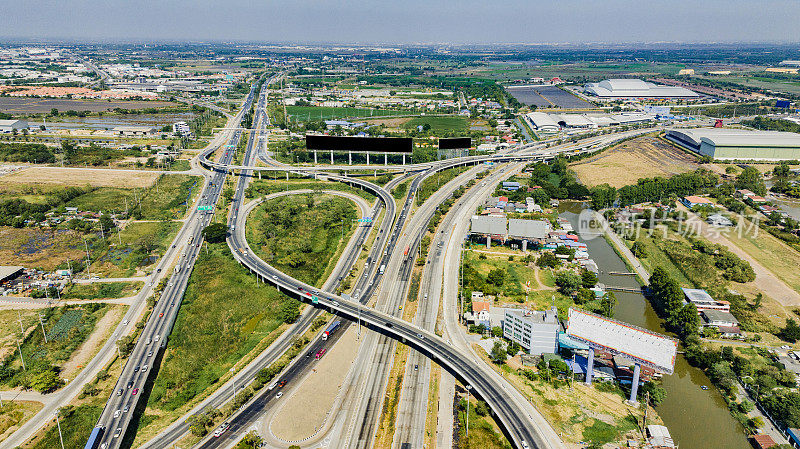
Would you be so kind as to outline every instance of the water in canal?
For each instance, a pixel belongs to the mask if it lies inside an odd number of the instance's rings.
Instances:
[[[737,449],[747,449],[751,447],[741,426],[730,414],[723,399],[702,371],[689,365],[683,356],[679,354],[676,363],[674,374],[663,376],[663,386],[667,392],[667,398],[657,409],[674,440],[681,449],[710,449],[714,448]],[[639,287],[638,283],[633,276],[608,275],[609,272],[628,272],[627,266],[603,237],[585,241],[590,256],[600,267],[599,282],[608,285],[624,287]],[[614,310],[614,318],[629,323],[654,331],[665,333],[662,322],[644,296],[640,294],[616,292],[617,304]],[[561,205],[562,216],[570,221],[577,230],[577,214],[583,206],[574,203]],[[709,390],[703,390],[701,386],[710,386]]]

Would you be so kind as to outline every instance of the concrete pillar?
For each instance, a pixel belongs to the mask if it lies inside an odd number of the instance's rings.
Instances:
[[[640,364],[636,363],[634,369],[631,387],[631,391],[629,401],[632,403],[637,403],[637,396],[639,383],[640,373]]]
[[[333,151],[331,151],[330,154],[330,160],[332,166],[334,163]]]
[[[384,153],[384,164],[385,166],[388,165],[388,154]]]
[[[289,179],[289,172],[287,171],[285,172],[286,176],[286,180],[288,183]]]
[[[403,157],[402,164],[405,165],[406,165],[406,157],[404,153],[402,156]]]
[[[366,164],[368,165],[370,164],[369,159],[369,154],[367,151],[366,156]]]
[[[594,349],[590,347],[588,351],[587,364],[587,369],[585,382],[588,386],[592,383],[593,371]]]
[[[525,252],[527,251],[527,245],[528,241],[527,240],[523,240],[522,243],[522,251]]]
[[[261,176],[261,171],[258,171],[259,180],[262,179]]]
[[[352,152],[350,151],[348,151],[348,165],[352,165]]]
[[[317,156],[317,152],[315,149],[314,154],[314,164],[316,165],[318,162],[317,158],[318,154]]]
[[[490,248],[491,248],[491,236],[487,236],[486,239],[486,245],[487,249]]]

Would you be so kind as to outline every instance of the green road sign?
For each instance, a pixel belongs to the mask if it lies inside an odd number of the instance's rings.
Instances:
[[[213,210],[213,206],[211,205],[203,205],[205,206],[200,206],[196,209],[199,211],[209,211]]]
[[[314,304],[318,304],[319,300],[320,299],[316,296],[312,296],[312,303]]]

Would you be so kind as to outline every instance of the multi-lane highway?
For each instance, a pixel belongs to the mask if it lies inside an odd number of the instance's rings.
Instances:
[[[188,216],[185,228],[188,232],[187,244],[174,266],[164,268],[172,271],[166,286],[154,306],[149,318],[125,364],[111,396],[107,402],[96,426],[104,430],[98,440],[99,446],[109,449],[120,447],[133,417],[139,400],[143,396],[145,384],[153,369],[153,362],[160,357],[160,352],[165,348],[177,315],[190,273],[200,249],[202,238],[202,231],[212,219],[212,213],[193,210]],[[207,180],[200,199],[197,205],[214,207],[221,194],[227,171],[218,169]],[[219,163],[226,164],[231,163],[242,134],[242,130],[235,130],[224,150]],[[245,112],[249,110],[254,97],[255,84],[246,98],[242,109],[236,117],[235,123],[238,124]],[[207,153],[213,152],[216,148],[210,148]]]

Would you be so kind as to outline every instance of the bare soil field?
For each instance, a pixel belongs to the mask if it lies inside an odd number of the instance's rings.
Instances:
[[[21,184],[45,184],[59,186],[87,186],[100,187],[139,188],[151,186],[158,177],[158,173],[143,171],[131,171],[123,172],[105,169],[81,168],[34,167],[31,167],[0,177],[0,189],[4,189],[6,185]]]
[[[109,336],[116,328],[116,324],[121,320],[128,307],[120,306],[112,306],[101,319],[98,320],[94,330],[84,342],[61,367],[61,375],[63,378],[70,379],[74,378],[80,371],[97,353],[105,343]]]
[[[62,112],[70,110],[97,112],[107,112],[117,108],[130,109],[159,108],[179,106],[181,104],[167,101],[117,100],[66,99],[27,97],[0,97],[0,111],[15,114],[40,113],[48,113],[54,108]]]
[[[34,268],[40,267],[46,270],[52,270],[68,259],[77,260],[85,255],[82,238],[77,232],[69,230],[62,230],[56,231],[48,229],[0,227],[0,259],[3,265],[15,265]]]
[[[640,178],[659,176],[667,177],[675,174],[692,171],[700,166],[694,156],[652,136],[644,136],[624,142],[597,155],[570,165],[580,179],[587,187],[591,187],[606,183],[617,188],[635,183]]]

